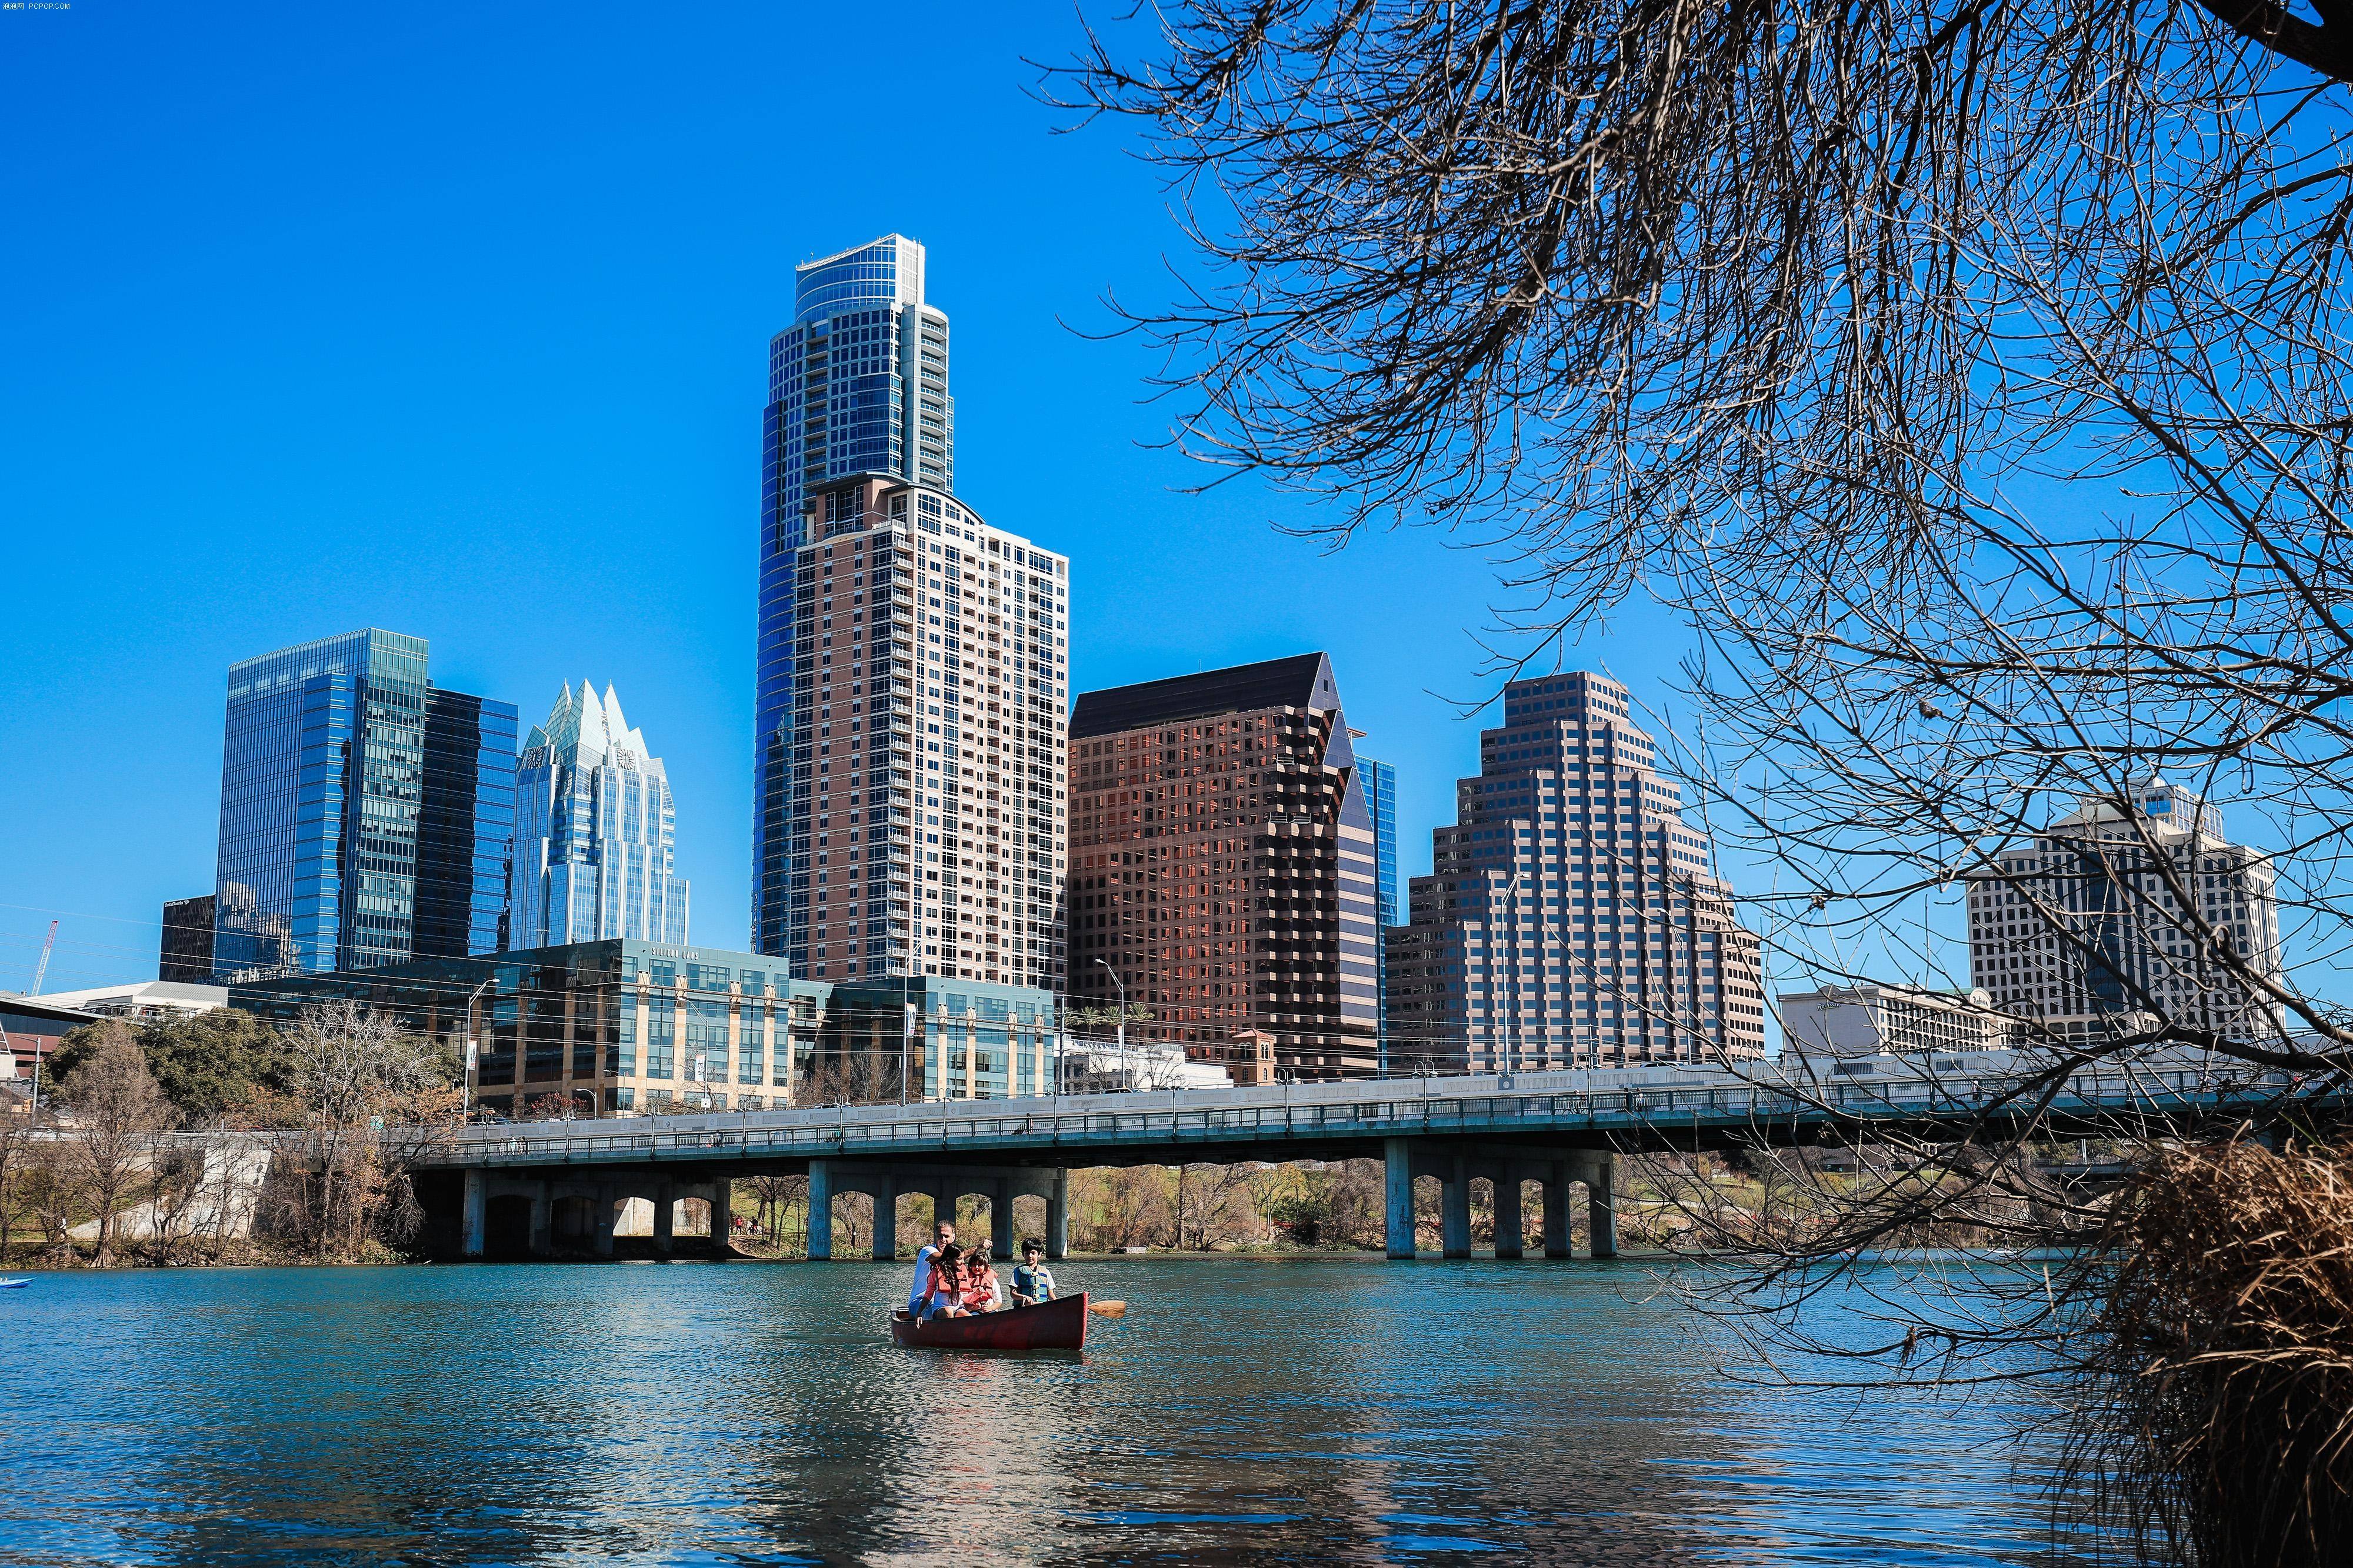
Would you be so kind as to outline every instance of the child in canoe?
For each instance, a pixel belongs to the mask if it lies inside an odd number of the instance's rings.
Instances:
[[[1002,1304],[1002,1292],[989,1256],[988,1243],[981,1240],[965,1256],[963,1278],[964,1303],[970,1312],[996,1311]]]
[[[969,1314],[965,1305],[963,1250],[951,1241],[941,1247],[933,1259],[926,1283],[918,1299],[914,1316],[924,1321],[936,1317],[962,1317]]]

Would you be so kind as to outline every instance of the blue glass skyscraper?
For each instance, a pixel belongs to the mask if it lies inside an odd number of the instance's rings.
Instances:
[[[797,268],[795,320],[771,340],[769,397],[765,416],[754,791],[753,949],[765,954],[784,954],[790,919],[790,846],[796,816],[792,724],[795,558],[805,542],[802,504],[813,489],[852,474],[877,474],[953,491],[955,414],[948,389],[948,321],[923,300],[924,247],[895,234]]]
[[[674,875],[675,808],[662,760],[649,754],[642,731],[629,728],[610,686],[601,700],[586,680],[576,695],[567,684],[548,717],[525,740],[518,774],[512,946],[525,950],[617,938],[680,945],[688,943],[689,884]]]
[[[222,979],[353,969],[496,950],[500,943],[513,823],[514,706],[430,686],[424,640],[372,629],[281,650],[232,665],[228,679],[215,906],[214,974]]]

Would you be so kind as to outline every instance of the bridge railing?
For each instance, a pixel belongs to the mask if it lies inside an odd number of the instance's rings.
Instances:
[[[2021,1087],[2017,1078],[1831,1085],[1799,1090],[1747,1083],[1702,1088],[1630,1087],[1589,1090],[1399,1095],[1388,1084],[1378,1098],[1158,1109],[1029,1110],[989,1114],[931,1106],[883,1116],[797,1112],[788,1122],[681,1129],[584,1122],[524,1131],[469,1130],[453,1144],[428,1150],[420,1158],[427,1163],[544,1163],[723,1154],[745,1157],[909,1152],[965,1147],[1261,1142],[1536,1129],[1651,1130],[1799,1121],[1964,1121]],[[2084,1074],[2044,1109],[2056,1115],[2147,1115],[2222,1103],[2244,1086],[2222,1085],[2205,1074]]]

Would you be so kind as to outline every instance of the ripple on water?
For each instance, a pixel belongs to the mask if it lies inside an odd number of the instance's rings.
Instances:
[[[0,1560],[34,1568],[132,1562],[204,1564],[789,1563],[843,1561],[1428,1562],[1495,1557],[1563,1563],[2021,1563],[2045,1561],[2032,1497],[2012,1479],[1999,1405],[1814,1399],[1723,1377],[1708,1327],[1645,1295],[1638,1270],[1576,1264],[1134,1259],[1071,1264],[1064,1280],[1128,1300],[1128,1317],[1099,1323],[1086,1356],[1027,1358],[902,1352],[887,1344],[887,1310],[903,1270],[872,1266],[421,1268],[45,1275],[0,1308],[0,1428],[9,1441],[9,1486],[0,1495]]]

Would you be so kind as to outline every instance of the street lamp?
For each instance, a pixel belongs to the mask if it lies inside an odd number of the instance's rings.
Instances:
[[[1124,1062],[1125,1024],[1126,1006],[1124,982],[1115,968],[1104,959],[1099,957],[1094,962],[1110,974],[1117,990],[1118,1005],[1116,1018],[1116,1043],[1121,1061]]]
[[[466,1011],[467,1032],[463,1085],[461,1089],[461,1121],[470,1121],[473,1100],[476,1094],[479,1060],[479,1041],[475,1022],[475,1005],[484,990],[491,986],[496,978],[494,974],[479,984],[470,995]]]

